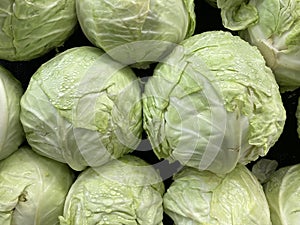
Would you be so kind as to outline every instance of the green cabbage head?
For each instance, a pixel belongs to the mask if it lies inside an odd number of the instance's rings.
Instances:
[[[221,8],[221,13],[224,26],[230,29],[239,31],[240,36],[251,43],[253,45],[257,46],[263,55],[268,65],[273,71],[280,86],[282,92],[288,90],[293,90],[300,86],[300,4],[300,0],[249,0],[239,0],[235,1],[217,0],[218,7]]]
[[[79,23],[85,35],[94,45],[101,48],[115,59],[126,65],[131,65],[136,67],[145,68],[153,61],[157,62],[166,55],[175,44],[192,35],[195,29],[195,23],[194,0],[188,0],[121,0],[100,1],[98,0],[76,0],[76,6]]]
[[[65,199],[69,189],[74,180],[74,175],[72,170],[67,165],[36,154],[29,146],[22,146],[18,150],[8,157],[0,162],[0,225],[31,225],[35,224],[48,225],[58,225],[59,223],[58,216],[62,215]]]
[[[295,164],[295,165],[283,167],[274,172],[267,183],[264,184],[264,189],[267,200],[269,205],[272,223],[274,225],[280,225],[299,224],[300,218],[300,164]]]
[[[0,160],[5,158],[18,149],[18,148],[25,138],[22,126],[20,120],[20,100],[23,93],[23,89],[20,82],[6,69],[0,65],[0,128]]]
[[[72,33],[77,23],[75,4],[75,0],[0,0],[0,58],[3,59],[13,61],[19,61],[30,60],[43,55],[48,52],[53,48],[61,46]]]
[[[214,225],[271,225],[270,214],[267,201],[261,185],[252,173],[243,165],[239,164],[236,168],[226,175],[215,174],[208,171],[200,171],[193,168],[187,167],[173,176],[173,181],[165,194],[163,198],[163,204],[165,213],[171,217],[176,225],[188,225],[186,224],[201,225],[205,224]]]
[[[60,225],[87,225],[91,224],[138,225],[162,225],[163,213],[162,198],[164,191],[164,185],[157,171],[150,165],[141,159],[131,155],[127,155],[96,168],[88,168],[82,172],[72,186],[67,196],[64,208],[64,214],[60,218]]]
[[[135,149],[139,142],[142,131],[142,111],[140,82],[131,69],[116,62],[109,57],[96,47],[82,46],[69,49],[59,54],[41,66],[31,78],[29,85],[21,100],[21,120],[28,143],[32,146],[33,150],[43,155],[68,164],[75,170],[82,170],[87,166],[99,166],[114,158],[117,158]]]
[[[169,56],[155,68],[154,75],[147,81],[143,95],[143,102],[144,126],[155,153],[160,158],[164,158],[173,161],[177,160],[182,164],[202,170],[208,170],[218,173],[226,173],[230,171],[239,163],[246,164],[255,160],[260,156],[264,156],[277,141],[283,130],[286,116],[278,86],[272,72],[265,64],[263,57],[257,49],[239,37],[224,31],[209,31],[194,36],[187,39],[177,46]]]

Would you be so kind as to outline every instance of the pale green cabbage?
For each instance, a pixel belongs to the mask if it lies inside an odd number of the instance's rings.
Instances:
[[[300,164],[290,166],[282,167],[273,173],[269,181],[264,185],[264,189],[267,200],[269,205],[272,223],[274,225],[293,225],[299,224],[300,218]]]
[[[175,44],[192,35],[195,29],[195,19],[194,4],[193,0],[125,0],[121,1],[117,0],[104,1],[92,0],[76,0],[76,6],[78,19],[82,29],[88,39],[95,45],[101,48],[115,59],[127,65],[132,65],[136,67],[146,68],[152,61],[156,62],[162,59]]]
[[[23,93],[23,89],[20,82],[6,69],[0,65],[0,128],[0,160],[5,158],[18,149],[18,148],[25,138],[22,126],[20,120],[20,100]]]
[[[264,225],[271,225],[270,214],[267,201],[261,185],[252,173],[244,166],[239,163],[236,168],[226,175],[215,174],[208,171],[200,171],[193,168],[185,168],[173,177],[173,181],[165,194],[163,198],[163,204],[165,213],[171,217],[176,225],[185,225],[189,224],[194,225]]]
[[[64,208],[64,214],[60,218],[61,225],[87,225],[94,224],[135,225],[162,225],[163,213],[162,198],[164,191],[164,185],[158,172],[150,165],[140,158],[130,155],[126,155],[117,160],[114,160],[98,168],[88,168],[82,172],[72,186],[67,196]]]
[[[1,161],[0,162],[0,225],[31,225],[35,224],[40,225],[58,225],[59,223],[58,216],[62,215],[64,203],[69,189],[74,180],[74,175],[72,170],[66,165],[36,154],[29,146],[23,146],[7,158]]]
[[[280,86],[282,92],[288,90],[293,90],[300,86],[300,4],[300,0],[249,0],[228,1],[222,0],[217,0],[218,6],[221,10],[221,13],[224,26],[229,29],[239,31],[240,36],[251,43],[253,45],[257,46],[263,55],[268,65],[273,71]]]
[[[277,141],[283,130],[286,116],[278,86],[270,69],[266,67],[264,59],[258,50],[240,38],[224,31],[208,31],[189,38],[182,42],[166,59],[155,68],[154,74],[145,85],[145,91],[143,95],[143,102],[144,126],[155,153],[160,158],[164,158],[170,161],[178,160],[181,164],[218,173],[225,173],[231,171],[238,162],[245,164],[255,160],[260,156],[264,156]]]
[[[72,33],[77,23],[77,19],[75,5],[75,0],[0,0],[0,58],[3,59],[13,61],[30,60],[38,57],[48,52],[53,48],[61,46]]]
[[[95,47],[82,46],[69,49],[61,53],[41,66],[31,78],[29,85],[21,100],[21,121],[23,125],[28,143],[32,146],[33,150],[43,155],[68,164],[75,170],[82,170],[87,166],[98,166],[134,150],[139,143],[142,130],[142,115],[141,92],[139,80],[130,68],[124,66],[114,61],[99,49]]]

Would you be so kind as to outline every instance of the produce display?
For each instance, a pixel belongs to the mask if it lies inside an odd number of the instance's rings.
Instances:
[[[296,0],[234,1],[212,0],[121,0],[64,0],[41,0],[11,1],[3,0],[0,4],[0,223],[4,225],[90,225],[94,224],[135,225],[185,225],[189,224],[230,225],[245,225],[298,224],[299,201],[300,127],[300,2]]]

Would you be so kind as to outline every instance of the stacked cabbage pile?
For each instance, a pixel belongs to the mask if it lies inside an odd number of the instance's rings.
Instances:
[[[300,27],[300,1],[233,1],[210,1],[206,7],[219,13],[223,23],[222,29],[201,31],[200,6],[205,6],[205,1],[181,0],[118,0],[11,1],[5,0],[0,3],[0,144],[0,223],[4,225],[55,225],[124,224],[128,225],[197,224],[226,225],[257,224],[293,224],[300,219],[298,197],[291,204],[292,194],[299,192],[298,166],[281,167],[262,181],[256,172],[249,169],[260,157],[268,157],[269,153],[283,135],[287,117],[282,91],[297,93],[299,69]],[[39,66],[27,77],[17,76],[14,67],[32,64]],[[77,35],[84,37],[86,42],[72,44]],[[300,119],[300,107],[292,115]],[[275,5],[274,13],[266,9],[271,5]],[[296,121],[293,132],[297,134],[297,125]],[[275,17],[275,24],[268,23]]]

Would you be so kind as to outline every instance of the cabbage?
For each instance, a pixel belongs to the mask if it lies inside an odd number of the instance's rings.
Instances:
[[[80,171],[89,166],[99,166],[114,158],[119,157],[134,150],[139,143],[142,130],[142,115],[141,92],[139,80],[130,68],[124,67],[110,58],[99,49],[95,47],[82,46],[69,49],[63,52],[42,65],[31,78],[29,85],[21,100],[21,120],[27,140],[34,151],[50,158],[69,164],[72,169]]]
[[[143,95],[143,103],[144,127],[155,153],[160,159],[164,158],[172,162],[177,160],[182,164],[202,170],[208,170],[218,173],[226,173],[232,170],[238,162],[244,164],[254,161],[260,156],[264,156],[277,141],[283,130],[286,116],[278,86],[270,69],[266,67],[264,59],[258,50],[240,38],[224,31],[208,31],[189,38],[184,41],[162,62],[155,67],[154,75],[147,81]]]
[[[220,225],[271,225],[270,214],[267,201],[261,185],[251,172],[244,166],[239,163],[236,168],[226,175],[215,174],[208,171],[200,171],[196,169],[187,167],[174,176],[173,181],[165,194],[163,198],[163,204],[165,213],[169,215],[174,221],[175,225],[199,224]]]
[[[50,225],[59,224],[58,216],[63,213],[63,208],[66,196],[70,187],[74,180],[74,174],[67,165],[55,161],[39,155],[32,151],[30,147],[26,146],[22,146],[19,150],[0,162],[0,225],[31,225],[35,224]]]
[[[224,26],[229,29],[240,31],[238,34],[253,45],[257,46],[263,55],[268,65],[273,71],[280,86],[282,92],[288,90],[293,90],[300,86],[300,12],[300,0],[252,0],[248,1],[244,0],[232,1],[217,0],[218,6],[221,10],[221,13]]]
[[[0,58],[3,59],[13,61],[30,60],[43,55],[56,47],[61,46],[68,37],[72,34],[76,24],[77,24],[77,19],[75,5],[75,0],[38,0],[1,0],[0,5]]]
[[[274,225],[278,225],[299,224],[300,218],[300,164],[293,165],[282,167],[273,173],[269,181],[264,185],[264,189],[267,200],[269,205],[272,223]]]
[[[96,46],[100,47],[115,59],[126,65],[130,65],[140,68],[146,68],[152,61],[156,62],[160,60],[174,47],[174,43],[178,43],[187,37],[191,36],[195,29],[195,19],[194,4],[193,0],[133,0],[125,0],[121,1],[117,0],[104,1],[92,0],[76,0],[76,6],[79,23],[86,37]]]
[[[0,124],[0,160],[5,158],[18,149],[18,148],[25,138],[22,126],[20,120],[20,100],[23,93],[23,89],[20,82],[7,70],[4,67],[0,66],[0,117],[1,115]]]
[[[60,225],[85,225],[92,224],[137,225],[141,224],[146,225],[162,225],[163,214],[162,197],[164,190],[164,185],[157,171],[150,165],[141,159],[131,155],[126,155],[117,160],[114,160],[98,168],[88,168],[82,172],[72,186],[67,196],[64,208],[64,214],[60,218]]]

